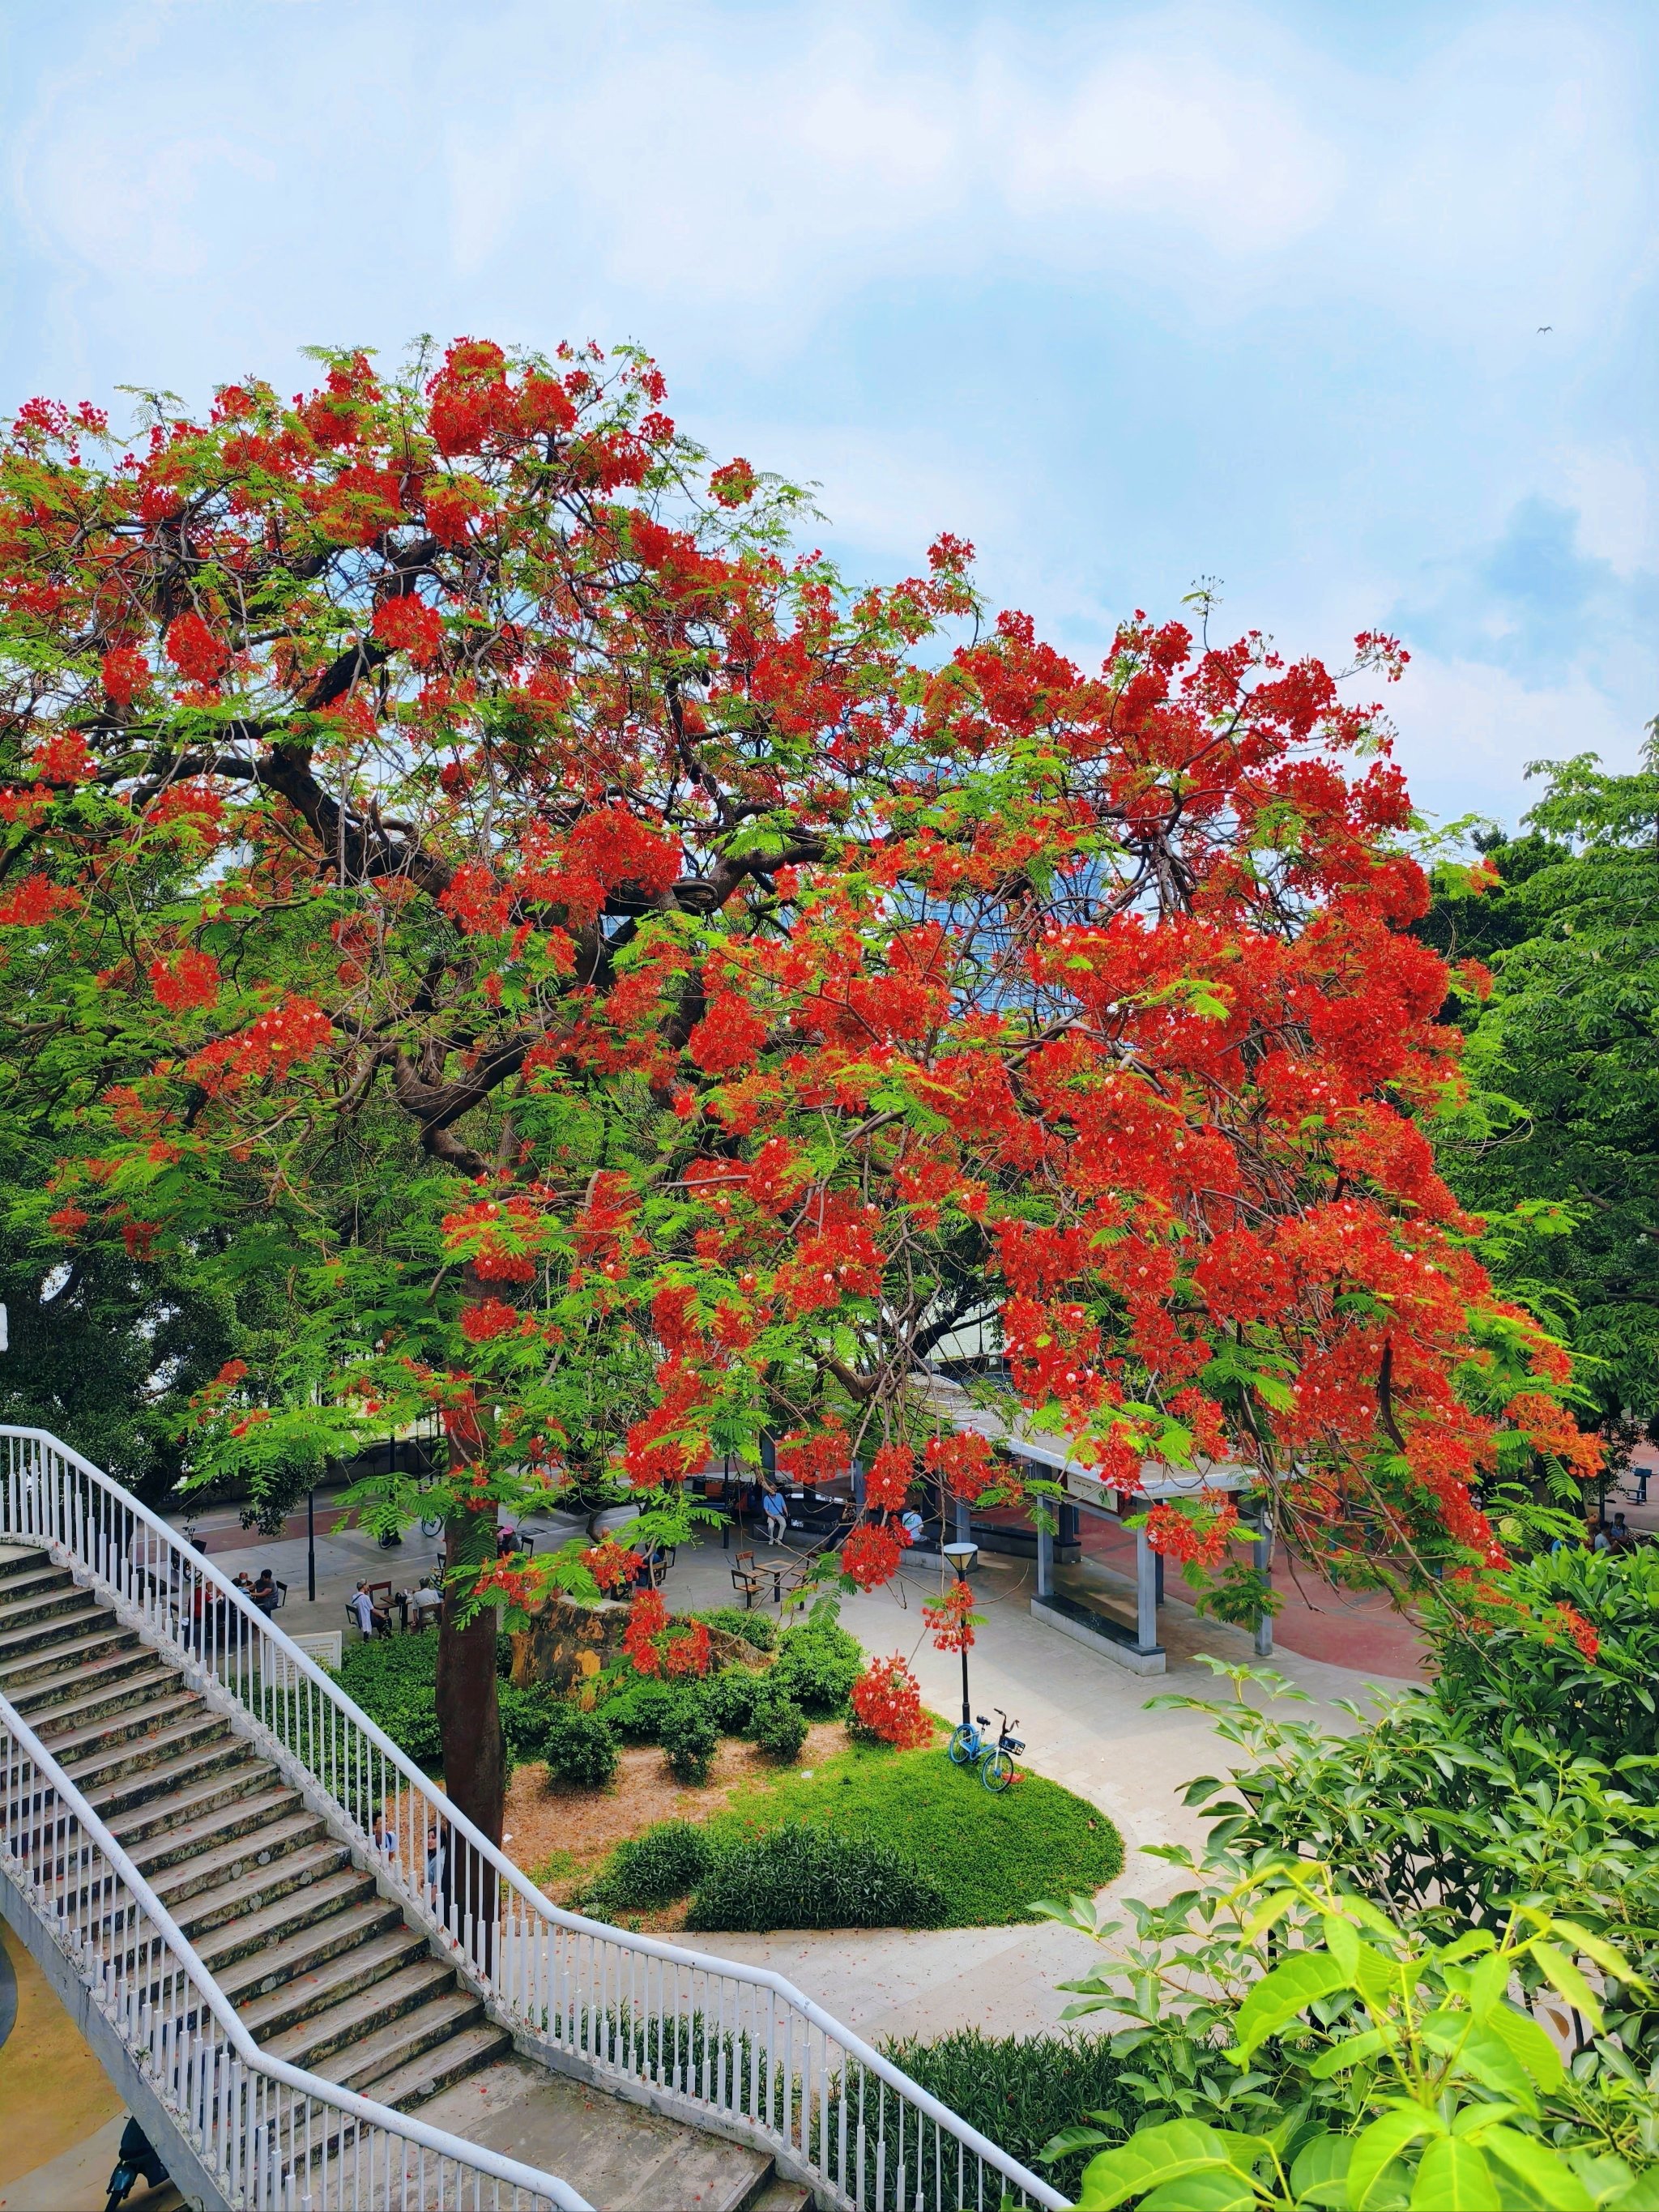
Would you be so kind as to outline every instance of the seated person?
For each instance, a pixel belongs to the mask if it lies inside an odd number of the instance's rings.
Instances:
[[[390,1614],[375,1605],[368,1589],[366,1580],[360,1579],[352,1596],[347,1601],[347,1609],[355,1620],[363,1638],[367,1639],[378,1633],[390,1633]]]
[[[423,1630],[429,1620],[435,1620],[441,1608],[441,1595],[429,1576],[422,1577],[418,1587],[408,1597],[408,1607],[413,1629],[417,1632]]]
[[[780,1544],[783,1542],[787,1523],[787,1502],[775,1483],[769,1477],[763,1480],[763,1506],[769,1540]]]
[[[280,1595],[271,1569],[263,1569],[248,1593],[252,1603],[269,1619],[278,1607]]]

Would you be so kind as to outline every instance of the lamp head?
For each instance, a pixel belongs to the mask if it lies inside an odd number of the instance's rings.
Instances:
[[[943,1546],[943,1555],[949,1562],[959,1579],[965,1578],[976,1564],[979,1547],[971,1541],[958,1541]]]

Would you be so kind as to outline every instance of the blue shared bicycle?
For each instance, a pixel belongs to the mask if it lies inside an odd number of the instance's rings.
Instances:
[[[1014,1776],[1014,1755],[1025,1748],[1024,1742],[1013,1735],[1007,1714],[1001,1709],[996,1709],[1001,1725],[994,1743],[981,1733],[990,1726],[986,1716],[975,1716],[975,1723],[961,1723],[952,1734],[946,1753],[952,1763],[960,1766],[979,1765],[981,1784],[994,1794],[1007,1790]]]

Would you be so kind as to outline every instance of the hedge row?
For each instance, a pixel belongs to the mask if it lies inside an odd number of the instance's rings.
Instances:
[[[685,1925],[690,1929],[761,1931],[787,1928],[922,1927],[939,1925],[945,1910],[945,1893],[934,1879],[883,1838],[791,1823],[760,1836],[723,1840],[691,1822],[664,1822],[617,1847],[601,1878],[580,1900],[587,1909],[610,1914],[660,1908],[691,1893]]]

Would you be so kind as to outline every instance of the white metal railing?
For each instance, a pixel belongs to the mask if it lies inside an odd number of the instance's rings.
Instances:
[[[479,2208],[479,2212],[587,2212],[586,2200],[555,2179],[453,2137],[261,2052],[144,1877],[14,1707],[0,1696],[0,1867],[78,1974],[94,2005],[231,2204],[264,2212],[404,2212],[430,2206]]]
[[[204,1686],[242,1707],[284,1771],[325,1792],[356,1842],[373,1852],[388,1886],[437,1939],[497,2019],[570,2069],[765,2148],[821,2199],[863,2212],[988,2212],[1006,2198],[1062,2211],[1070,2201],[967,2124],[781,1976],[585,1918],[553,1905],[489,1842],[307,1656],[203,1554],[105,1474],[45,1431],[1,1426],[0,1534],[52,1545]],[[374,1813],[383,1815],[380,1841],[370,1832]]]

